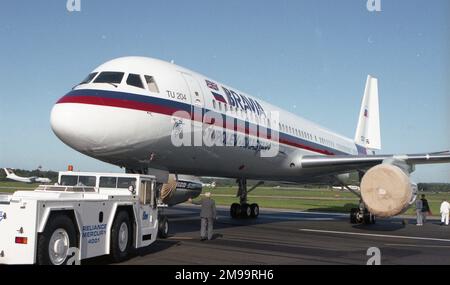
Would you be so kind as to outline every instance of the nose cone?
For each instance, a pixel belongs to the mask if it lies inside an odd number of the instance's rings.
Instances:
[[[102,143],[104,134],[101,129],[95,128],[95,118],[92,118],[92,112],[89,112],[88,107],[77,104],[55,104],[51,112],[50,121],[52,130],[59,139],[69,146],[81,152],[89,154]]]

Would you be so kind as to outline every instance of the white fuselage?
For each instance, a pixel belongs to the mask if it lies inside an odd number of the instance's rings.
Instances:
[[[305,155],[352,155],[366,153],[366,150],[356,145],[354,141],[332,132],[304,119],[228,86],[176,65],[155,59],[139,57],[125,57],[110,61],[98,67],[94,72],[98,72],[89,83],[78,85],[55,104],[51,114],[51,123],[53,131],[63,142],[82,153],[100,160],[133,170],[152,168],[166,170],[172,173],[192,174],[192,175],[290,181],[295,182],[307,181],[324,174],[292,168],[292,157],[301,157]],[[269,129],[271,134],[279,133],[279,150],[274,157],[261,157],[259,148],[245,144],[238,146],[234,144],[227,146],[175,146],[172,142],[172,133],[182,126],[193,126],[191,136],[202,128],[209,128],[208,136],[218,141],[221,134],[229,132],[259,140],[263,143],[271,142],[275,136],[265,136],[248,131],[254,126],[259,126]],[[123,76],[118,83],[96,83],[96,78],[102,72],[122,72]],[[217,119],[201,124],[205,120],[201,114],[208,113],[242,126],[235,128],[220,124]],[[128,83],[129,74],[137,74],[143,82],[143,88],[133,86]],[[184,111],[189,117],[181,118],[172,114],[178,111]],[[148,85],[146,81],[151,76],[158,87]],[[279,118],[274,120],[271,112],[278,112]]]

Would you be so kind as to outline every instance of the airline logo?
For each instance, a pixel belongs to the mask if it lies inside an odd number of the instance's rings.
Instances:
[[[266,115],[265,111],[264,110],[257,100],[252,99],[247,97],[232,90],[228,90],[228,89],[222,86],[222,88],[224,91],[228,99],[229,105],[230,105],[234,107],[238,107],[243,110],[248,111],[255,113],[259,115],[263,114]]]
[[[364,117],[367,117],[368,119],[368,109],[365,109],[364,112]]]
[[[222,86],[222,88],[228,100],[226,102],[225,97],[220,94],[216,92],[210,91],[215,99],[216,100],[223,103],[228,104],[233,107],[237,107],[245,111],[249,111],[255,113],[259,115],[263,114],[266,115],[264,110],[257,100],[247,97],[232,90],[226,88]],[[215,91],[219,91],[218,85],[215,83],[205,79],[208,88],[215,90]]]

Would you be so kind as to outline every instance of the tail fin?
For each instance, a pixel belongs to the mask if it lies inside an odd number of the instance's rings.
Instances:
[[[357,128],[355,135],[355,143],[359,145],[368,149],[375,150],[381,150],[380,124],[379,115],[378,85],[378,79],[368,75],[365,88],[364,95],[361,106]]]
[[[13,172],[6,168],[3,168],[6,174],[6,176],[8,176],[13,173]]]

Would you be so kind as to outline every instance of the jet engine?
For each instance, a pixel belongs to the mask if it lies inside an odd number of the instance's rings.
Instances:
[[[202,191],[202,185],[199,179],[193,176],[181,175],[170,174],[169,177],[168,182],[162,185],[160,189],[159,196],[161,202],[170,206],[171,206],[185,202],[190,198],[194,199],[199,196]]]
[[[417,196],[417,186],[411,182],[409,177],[400,167],[390,164],[380,164],[368,170],[361,182],[361,193],[363,201],[370,212],[376,216],[381,217],[391,217],[403,213],[409,206],[413,204]]]

